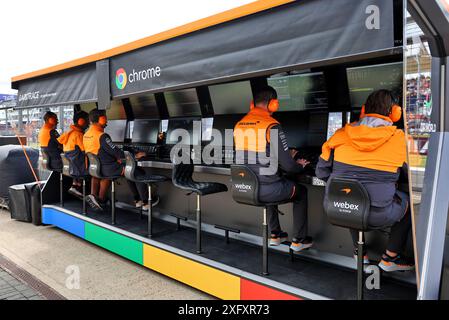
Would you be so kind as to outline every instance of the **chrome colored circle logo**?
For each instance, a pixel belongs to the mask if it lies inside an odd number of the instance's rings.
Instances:
[[[127,84],[127,76],[126,71],[122,68],[121,68],[116,71],[116,84],[117,88],[121,90],[125,88]]]

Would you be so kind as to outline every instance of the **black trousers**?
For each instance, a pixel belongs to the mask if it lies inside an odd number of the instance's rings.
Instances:
[[[291,189],[286,191],[283,198],[277,201],[282,201],[290,198],[293,203],[293,233],[292,237],[298,239],[302,239],[306,237],[308,233],[308,216],[307,218],[308,205],[307,188],[297,183],[293,183],[295,190],[295,194],[291,197],[293,190]],[[282,230],[280,225],[279,218],[279,214],[277,210],[277,206],[269,206],[267,211],[268,215],[269,222],[269,226],[272,233],[277,232]]]
[[[386,249],[391,252],[400,253],[404,250],[411,228],[411,211],[408,202],[408,196],[403,193],[398,191],[398,195],[396,196],[392,206],[387,209],[383,212],[377,209],[375,213],[371,212],[370,215],[377,214],[381,214],[387,216],[395,216],[395,221],[382,227],[369,225],[375,229],[379,229],[391,227],[389,240]],[[354,230],[350,230],[354,246],[357,247],[358,237],[358,231]]]

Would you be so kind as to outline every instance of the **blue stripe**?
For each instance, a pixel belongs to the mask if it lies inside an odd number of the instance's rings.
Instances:
[[[85,222],[81,220],[56,209],[52,208],[43,207],[42,218],[42,222],[45,224],[53,225],[57,227],[73,234],[81,238],[85,239]]]

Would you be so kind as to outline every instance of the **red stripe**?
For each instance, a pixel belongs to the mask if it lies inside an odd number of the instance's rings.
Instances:
[[[240,294],[240,299],[243,300],[303,300],[296,296],[290,295],[285,293],[262,285],[245,279],[241,279]]]

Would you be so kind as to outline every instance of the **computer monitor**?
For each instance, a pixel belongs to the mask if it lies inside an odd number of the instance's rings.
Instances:
[[[200,121],[203,123],[201,125],[202,137],[202,141],[204,142],[211,141],[212,139],[212,133],[214,118],[212,117],[208,118],[204,118]]]
[[[298,111],[323,108],[327,108],[328,99],[324,74],[320,71],[315,73],[308,73],[304,74],[273,76],[267,79],[269,85],[273,87],[277,92],[280,107],[278,112]]]
[[[129,100],[133,113],[135,119],[155,119],[159,118],[159,113],[156,101],[156,98],[154,94],[142,94],[144,95],[133,96],[129,98]]]
[[[186,89],[174,91],[165,92],[164,94],[167,106],[168,113],[170,117],[186,117],[201,116],[201,109],[197,93],[195,88],[190,89]]]
[[[246,114],[230,114],[228,115],[222,115],[214,116],[214,121],[213,128],[219,131],[222,139],[221,144],[227,146],[232,146],[233,144],[233,139],[227,139],[230,141],[226,141],[226,129],[228,129],[233,130],[235,126],[245,115]],[[218,143],[220,142],[215,139],[210,143],[214,145],[220,144]]]
[[[176,118],[174,119],[169,119],[166,136],[166,144],[171,145],[176,144],[181,141],[181,136],[177,135],[175,132],[176,129],[182,129],[186,130],[189,136],[188,139],[188,143],[191,145],[199,145],[201,140],[201,120],[198,118]]]
[[[359,109],[365,102],[370,93],[376,90],[385,89],[391,90],[395,97],[399,98],[402,96],[403,74],[403,65],[402,61],[397,63],[394,63],[348,68],[347,73],[348,84],[352,109]]]
[[[127,133],[127,120],[108,120],[107,126],[105,129],[105,133],[109,134],[111,138],[112,142],[124,143]]]
[[[315,111],[287,112],[275,113],[274,117],[279,121],[286,136],[287,141],[289,148],[320,147],[326,141],[327,135],[327,130],[328,116],[327,112],[313,110]]]
[[[333,136],[335,132],[343,126],[343,113],[341,112],[330,112],[328,118],[327,135],[327,139],[328,139]]]
[[[139,119],[135,119],[133,125],[131,138],[133,143],[152,144],[157,144],[158,139],[158,135],[160,128],[160,120]]]
[[[209,86],[209,90],[213,108],[215,115],[236,114],[248,112],[251,100],[253,99],[252,91],[250,81],[239,81],[235,82],[215,85]]]

